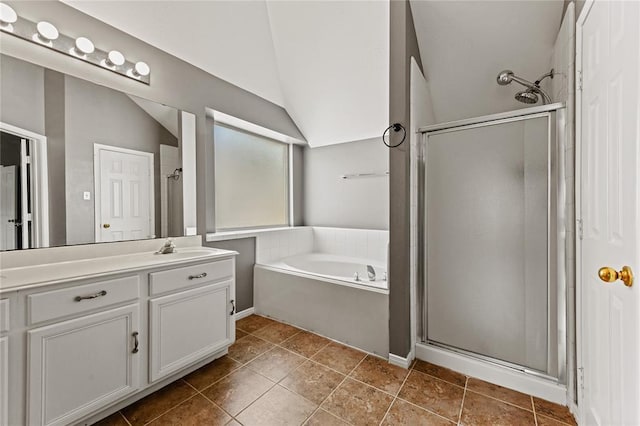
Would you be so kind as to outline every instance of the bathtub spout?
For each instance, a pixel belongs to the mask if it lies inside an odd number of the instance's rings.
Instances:
[[[368,277],[369,281],[375,281],[376,279],[376,275],[374,267],[371,265],[367,265],[367,269]]]

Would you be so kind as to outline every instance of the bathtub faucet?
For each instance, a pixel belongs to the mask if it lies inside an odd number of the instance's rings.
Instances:
[[[367,272],[369,281],[375,281],[376,279],[376,275],[374,267],[371,265],[367,265]]]

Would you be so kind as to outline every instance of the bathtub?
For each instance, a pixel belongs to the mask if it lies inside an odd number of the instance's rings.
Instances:
[[[325,279],[332,283],[375,291],[388,294],[386,277],[387,273],[386,266],[373,260],[322,253],[308,253],[292,256],[269,263],[266,266],[303,275]],[[373,281],[368,278],[367,265],[373,266],[376,276]],[[355,279],[356,273],[360,279]]]
[[[386,278],[386,266],[378,261],[362,258],[325,253],[305,253],[256,264],[254,268],[254,304],[256,313],[277,319],[371,353],[388,357],[388,290]],[[370,281],[367,274],[367,265],[373,266],[377,279]],[[359,279],[353,279],[357,272]]]

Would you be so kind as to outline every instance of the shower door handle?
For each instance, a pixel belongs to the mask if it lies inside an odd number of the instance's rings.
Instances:
[[[617,271],[613,268],[609,267],[603,267],[599,269],[598,274],[599,278],[603,281],[609,283],[613,283],[619,279],[623,282],[626,287],[632,287],[634,279],[633,272],[629,266],[624,266],[620,272]]]

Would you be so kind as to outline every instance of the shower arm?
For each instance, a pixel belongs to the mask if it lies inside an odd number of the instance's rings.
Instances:
[[[512,80],[531,90],[532,90],[541,95],[545,104],[549,104],[552,103],[550,97],[544,90],[540,88],[539,83],[545,78],[549,77],[553,78],[553,69],[550,73],[546,74],[534,83],[522,78],[515,75],[511,76]]]

